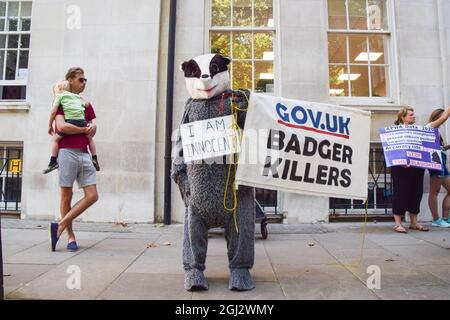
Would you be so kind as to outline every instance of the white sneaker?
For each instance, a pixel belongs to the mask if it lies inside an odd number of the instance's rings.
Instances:
[[[448,223],[444,220],[441,218],[438,219],[433,221],[431,225],[436,227],[449,228],[450,228],[450,223]]]

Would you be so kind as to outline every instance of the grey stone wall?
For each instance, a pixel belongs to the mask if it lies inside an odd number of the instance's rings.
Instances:
[[[98,186],[100,201],[81,217],[86,221],[109,221],[152,222],[154,217],[155,149],[158,54],[159,46],[160,0],[135,0],[131,1],[109,0],[95,0],[53,1],[37,0],[33,3],[28,93],[27,100],[32,108],[16,128],[27,126],[24,135],[24,165],[23,182],[24,216],[34,218],[49,217],[59,214],[57,176],[56,172],[44,177],[40,171],[47,165],[50,149],[50,138],[46,132],[49,112],[52,99],[51,85],[63,78],[67,69],[73,66],[84,67],[88,81],[85,96],[92,101],[97,115],[98,132],[95,138],[102,171],[98,173]],[[81,17],[81,29],[67,29],[66,21],[72,15],[65,13],[69,5],[79,6]],[[75,199],[79,198],[82,193],[76,192]]]

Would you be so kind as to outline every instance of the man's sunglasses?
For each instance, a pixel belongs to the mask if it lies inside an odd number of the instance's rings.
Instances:
[[[78,78],[77,80],[80,82],[84,83],[87,82],[87,78]]]

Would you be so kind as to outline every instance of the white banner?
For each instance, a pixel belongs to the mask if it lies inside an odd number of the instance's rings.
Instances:
[[[182,139],[183,151],[184,158],[186,162],[198,161],[240,152],[240,146],[238,136],[238,131],[232,128],[232,115],[227,116],[198,121],[184,124],[180,126],[180,131]]]
[[[327,104],[292,100],[260,94],[252,93],[245,126],[236,180],[236,184],[240,184],[281,191],[311,195],[365,200],[368,192],[368,170],[370,139],[370,112]]]

